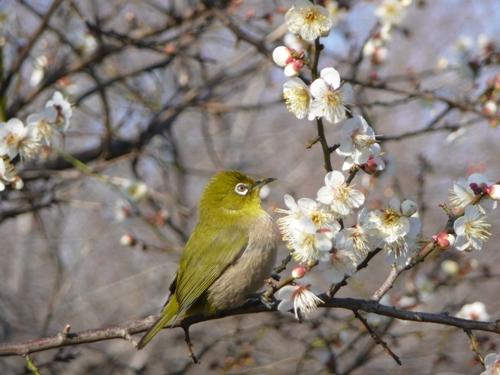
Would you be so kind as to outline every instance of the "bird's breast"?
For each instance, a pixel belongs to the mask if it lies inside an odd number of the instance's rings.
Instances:
[[[248,235],[249,237],[248,244],[238,259],[224,271],[222,275],[208,288],[208,301],[212,309],[220,310],[237,307],[244,303],[249,295],[258,291],[264,283],[265,279],[269,278],[276,262],[277,252],[277,246],[273,222],[270,216],[263,210],[262,214],[257,218],[249,223]]]

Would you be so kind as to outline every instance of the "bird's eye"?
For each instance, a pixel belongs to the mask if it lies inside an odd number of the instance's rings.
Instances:
[[[235,192],[240,195],[246,195],[248,191],[248,186],[242,183],[238,183],[235,187]]]

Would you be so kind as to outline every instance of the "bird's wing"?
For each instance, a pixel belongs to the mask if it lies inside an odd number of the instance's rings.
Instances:
[[[181,263],[175,291],[176,297],[179,304],[179,310],[177,318],[181,317],[224,271],[230,264],[237,260],[244,250],[248,242],[248,233],[246,229],[236,225],[233,225],[218,232],[210,239],[193,233],[193,235],[186,245]]]

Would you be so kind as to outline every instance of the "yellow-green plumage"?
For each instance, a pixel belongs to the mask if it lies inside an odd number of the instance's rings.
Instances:
[[[248,295],[259,290],[271,273],[276,260],[276,241],[271,217],[262,209],[259,195],[261,187],[275,179],[268,179],[257,182],[245,174],[235,171],[220,172],[205,186],[199,205],[199,220],[183,251],[176,277],[172,283],[169,297],[160,317],[139,342],[138,349],[142,348],[163,328],[173,325],[176,321],[200,312],[209,315],[220,310],[237,307],[244,303]]]

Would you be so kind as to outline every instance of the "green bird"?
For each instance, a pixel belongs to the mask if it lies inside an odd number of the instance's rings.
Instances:
[[[216,174],[205,187],[199,205],[199,220],[183,251],[177,273],[169,289],[170,293],[159,318],[146,333],[138,344],[138,349],[142,349],[162,328],[172,326],[180,319],[202,312],[206,315],[211,315],[218,311],[237,307],[243,304],[249,295],[258,291],[270,276],[276,261],[277,253],[277,245],[272,218],[261,206],[260,193],[261,187],[276,179],[270,178],[256,181],[244,174],[236,171],[227,171]]]

